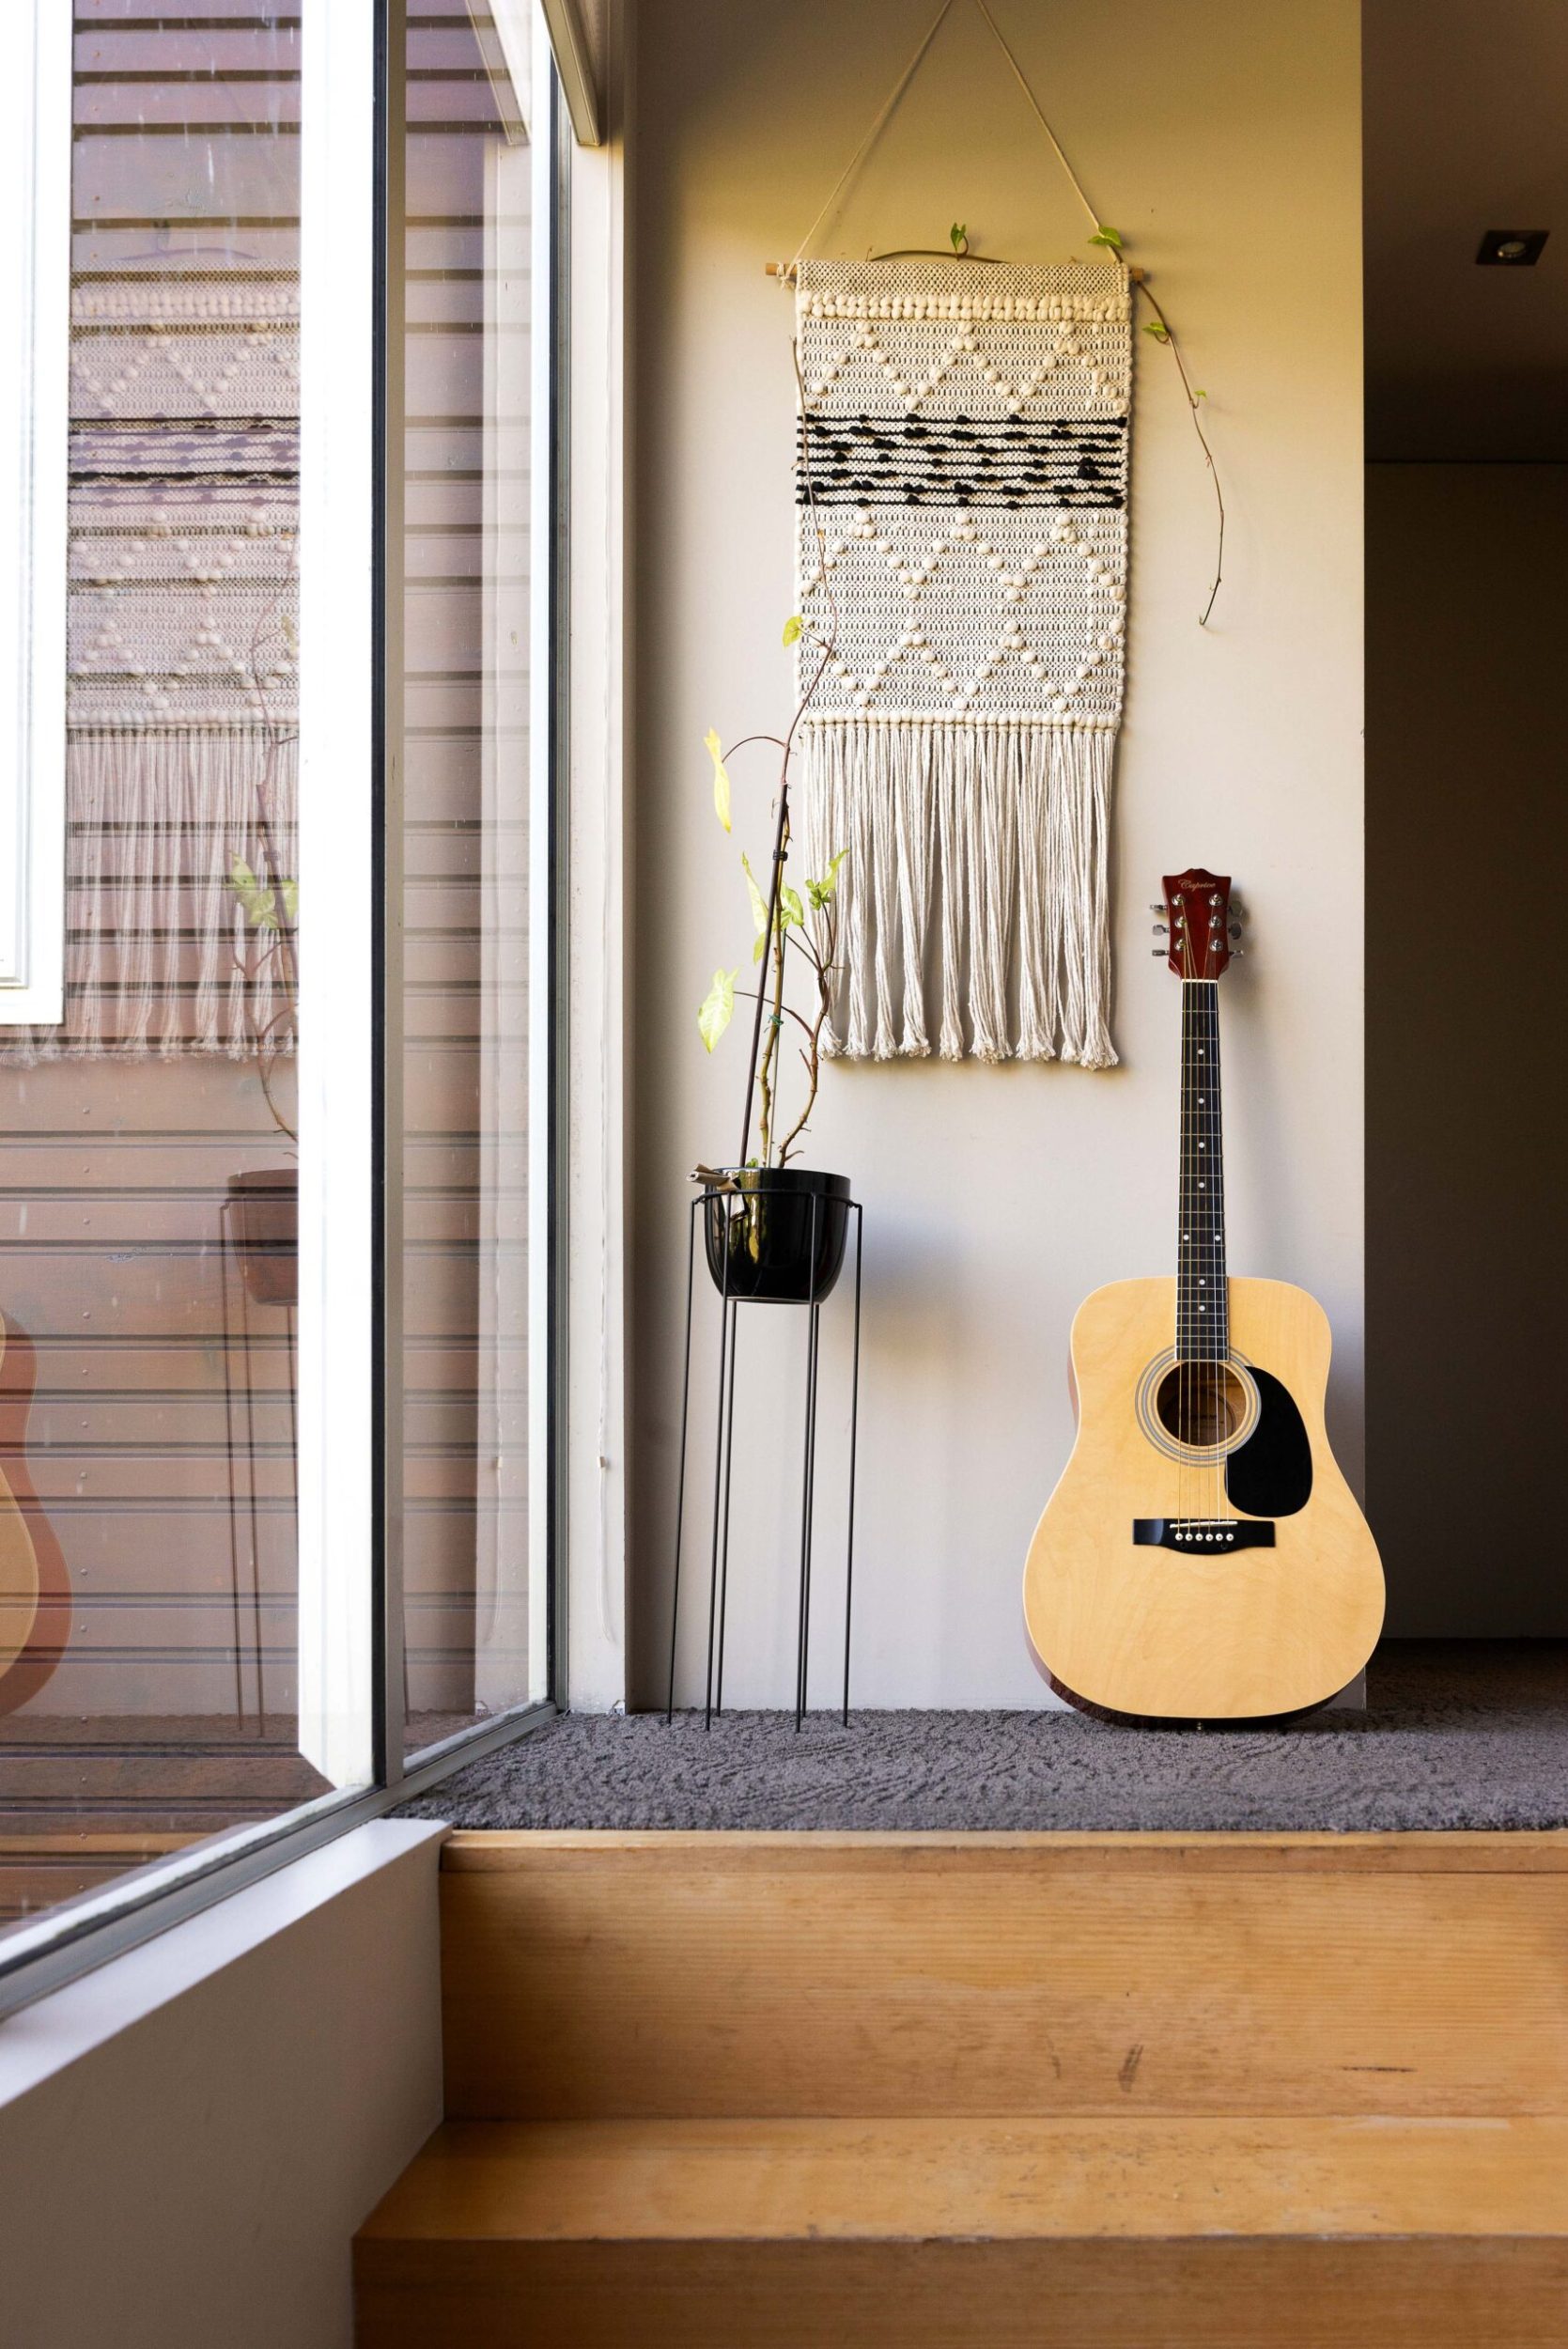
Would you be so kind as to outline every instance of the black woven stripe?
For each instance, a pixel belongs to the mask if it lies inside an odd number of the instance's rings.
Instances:
[[[902,506],[1011,511],[1024,508],[1122,510],[1126,504],[1125,491],[1078,488],[1013,490],[988,489],[967,483],[961,492],[947,485],[877,484],[862,479],[843,485],[815,485],[811,494],[803,484],[798,485],[796,502],[800,506]]]
[[[859,416],[799,426],[798,503],[810,502],[804,474],[809,461],[812,490],[819,503],[892,503],[1004,506],[1065,505],[1119,507],[1126,502],[1126,419],[1049,421],[876,419]]]

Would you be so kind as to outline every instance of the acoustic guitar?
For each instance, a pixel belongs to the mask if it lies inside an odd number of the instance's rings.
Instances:
[[[1227,1273],[1218,984],[1233,955],[1229,879],[1195,867],[1163,881],[1169,967],[1182,981],[1179,1205],[1175,1278],[1124,1281],[1095,1291],[1078,1311],[1071,1335],[1071,1377],[1078,1428],[1073,1453],[1033,1534],[1024,1575],[1025,1619],[1032,1649],[1053,1688],[1079,1709],[1136,1723],[1241,1723],[1298,1715],[1332,1699],[1365,1665],[1383,1624],[1384,1586],[1377,1548],[1327,1442],[1323,1414],[1331,1340],[1325,1312],[1303,1289]]]
[[[70,1621],[70,1579],[60,1546],[37,1497],[27,1468],[26,1437],[37,1367],[33,1342],[19,1325],[0,1319],[0,1717],[17,1710],[37,1695],[56,1669],[69,1639]]]

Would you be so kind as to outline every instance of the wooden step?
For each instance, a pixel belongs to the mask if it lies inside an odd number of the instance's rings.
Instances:
[[[1357,2341],[1391,2349],[1504,2349],[1564,2341],[1568,2297],[1568,2121],[1561,2119],[1180,2119],[1120,2116],[1113,2119],[645,2120],[446,2125],[371,2217],[355,2245],[359,2349],[509,2349],[534,2341],[679,2349],[1339,2349]]]
[[[442,1888],[448,2118],[534,2120],[712,2116],[1296,2115],[1511,2116],[1568,2113],[1568,1835],[1227,1836],[613,1834],[457,1833],[444,1848]]]

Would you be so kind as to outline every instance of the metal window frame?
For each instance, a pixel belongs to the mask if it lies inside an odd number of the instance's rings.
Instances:
[[[392,60],[406,54],[406,0],[375,0],[373,40],[375,104],[374,540],[372,586],[373,1043],[372,1243],[377,1272],[372,1303],[372,1548],[374,1785],[328,1794],[267,1821],[220,1833],[58,1906],[0,1939],[0,2019],[155,1937],[165,1930],[432,1788],[457,1769],[554,1718],[565,1706],[567,1574],[565,1429],[567,966],[566,892],[569,653],[565,618],[567,572],[567,269],[571,135],[557,75],[547,54],[536,61],[540,143],[550,155],[547,284],[536,287],[535,332],[543,327],[551,376],[546,450],[551,514],[542,584],[550,656],[545,701],[534,717],[546,729],[545,863],[549,888],[548,1003],[538,1028],[548,1050],[545,1364],[549,1696],[466,1728],[410,1756],[404,1750],[401,1493],[402,1003],[401,999],[401,713],[400,611],[391,553],[401,515],[401,263],[403,79]]]

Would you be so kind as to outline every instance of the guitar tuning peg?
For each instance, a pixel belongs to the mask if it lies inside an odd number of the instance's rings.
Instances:
[[[1245,956],[1246,950],[1242,946],[1236,945],[1229,949],[1231,958],[1239,958]]]
[[[1151,949],[1151,953],[1156,957],[1162,959],[1168,959],[1168,948],[1157,946]]]
[[[1239,939],[1242,934],[1242,928],[1240,923],[1233,923],[1230,926],[1229,935],[1234,940]]]
[[[1152,926],[1156,935],[1165,935],[1167,926],[1164,922],[1157,922]]]
[[[1167,909],[1163,902],[1155,902],[1150,905],[1149,910],[1157,914],[1164,914]]]

